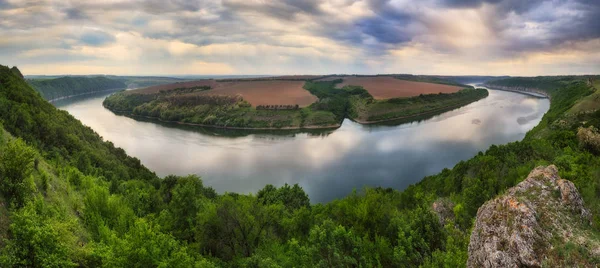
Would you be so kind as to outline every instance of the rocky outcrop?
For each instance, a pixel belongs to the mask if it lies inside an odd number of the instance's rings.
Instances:
[[[582,247],[591,256],[600,253],[600,241],[589,241],[596,236],[586,235],[591,219],[590,212],[585,208],[583,200],[573,183],[559,178],[557,168],[552,165],[547,167],[539,167],[533,170],[525,180],[509,190],[501,196],[487,202],[478,209],[475,225],[470,238],[467,267],[538,267],[549,265],[560,265],[562,260],[555,259],[556,243],[562,243],[571,242]],[[583,263],[584,266],[594,265],[590,263]]]
[[[455,205],[449,198],[438,198],[432,205],[432,209],[438,217],[439,222],[442,226],[450,222],[454,222],[455,216],[453,210],[453,209]]]
[[[483,84],[488,88],[498,90],[508,91],[521,93],[544,98],[550,98],[550,95],[546,92],[542,90],[535,88],[524,87],[514,86],[504,86],[488,84]]]

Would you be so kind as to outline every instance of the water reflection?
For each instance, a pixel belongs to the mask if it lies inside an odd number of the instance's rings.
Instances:
[[[363,126],[346,119],[341,128],[332,131],[305,133],[298,132],[278,133],[267,132],[252,134],[242,132],[174,126],[133,120],[127,117],[115,115],[100,105],[106,95],[88,96],[84,99],[70,99],[54,103],[60,108],[66,110],[108,140],[125,149],[129,154],[137,157],[148,167],[162,176],[169,174],[199,174],[207,184],[219,191],[253,193],[268,184],[299,183],[308,193],[313,202],[323,202],[347,195],[353,189],[368,185],[402,189],[411,184],[469,158],[493,144],[503,144],[522,139],[527,131],[535,126],[549,107],[548,100],[502,91],[490,91],[489,97],[461,108],[421,121],[392,126]]]

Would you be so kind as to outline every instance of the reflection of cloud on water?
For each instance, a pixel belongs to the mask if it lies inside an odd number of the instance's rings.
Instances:
[[[533,120],[537,119],[540,116],[537,113],[535,114],[530,115],[523,117],[521,117],[517,118],[517,123],[520,125],[524,125]]]
[[[340,158],[347,152],[359,144],[362,139],[363,133],[356,131],[350,131],[340,130],[339,132],[335,132],[326,139],[310,139],[304,140],[303,144],[300,149],[303,156],[311,162],[313,168],[318,168],[327,165],[331,162]]]
[[[199,132],[166,127],[149,122],[141,122],[125,117],[117,116],[101,107],[102,100],[69,106],[67,110],[116,145],[124,148],[129,154],[140,158],[145,165],[162,176],[173,173],[178,175],[195,174],[201,175],[206,183],[220,192],[229,191],[246,193],[255,192],[267,184],[300,183],[313,201],[321,202],[344,196],[354,188],[361,189],[364,185],[390,187],[401,189],[445,168],[454,166],[458,161],[470,158],[479,151],[485,150],[492,144],[501,144],[521,139],[526,131],[534,126],[548,107],[548,101],[508,92],[490,92],[490,97],[424,121],[395,126],[367,127],[346,120],[341,128],[319,138],[308,134],[296,134],[280,136],[257,134],[234,138],[209,135]],[[528,122],[518,121],[522,117],[532,118]]]

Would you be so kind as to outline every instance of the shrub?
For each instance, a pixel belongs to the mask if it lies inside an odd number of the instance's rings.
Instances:
[[[13,203],[19,208],[24,202],[27,192],[27,187],[26,178],[28,178],[33,170],[35,151],[27,145],[21,138],[8,143],[0,155],[0,191],[9,203]]]
[[[591,126],[587,128],[580,127],[577,133],[577,137],[580,143],[580,145],[587,149],[596,154],[600,153],[600,134],[596,128],[592,126]]]

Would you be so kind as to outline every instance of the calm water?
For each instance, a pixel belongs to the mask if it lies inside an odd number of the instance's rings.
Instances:
[[[400,190],[428,175],[436,174],[444,168],[450,168],[460,161],[468,159],[494,144],[504,144],[522,139],[526,132],[538,124],[542,116],[549,109],[549,100],[508,92],[491,90],[488,98],[423,121],[393,126],[366,127],[346,120],[340,129],[319,134],[295,133],[278,134],[266,133],[255,134],[194,128],[187,129],[136,120],[116,115],[102,107],[101,103],[108,94],[92,95],[55,102],[56,106],[67,111],[117,146],[124,148],[128,154],[139,158],[143,164],[161,176],[172,174],[182,175],[197,174],[202,177],[205,183],[220,192],[254,193],[267,184],[279,185],[299,183],[314,202],[324,202],[347,195],[355,188],[360,190],[364,185],[390,187]]]

